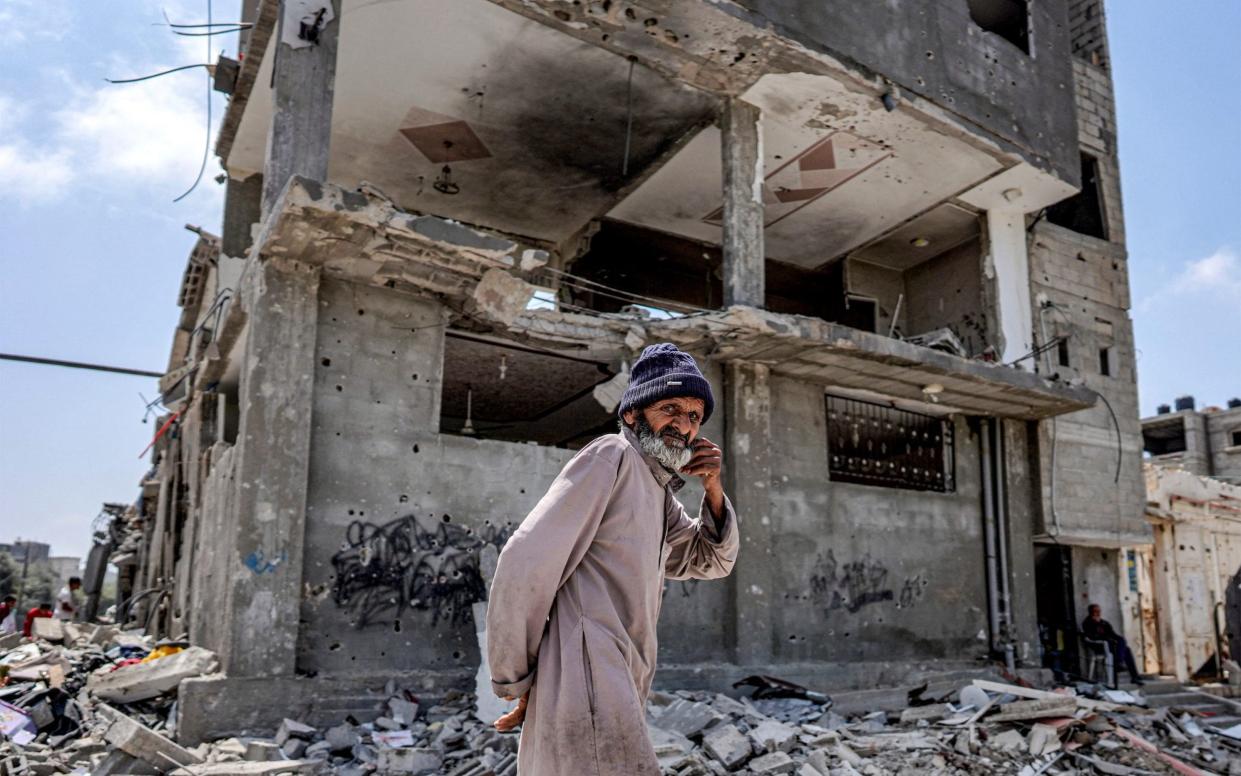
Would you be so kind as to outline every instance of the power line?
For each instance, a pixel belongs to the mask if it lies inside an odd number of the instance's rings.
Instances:
[[[89,370],[146,377],[160,378],[164,376],[164,372],[158,372],[95,364],[12,354],[0,353],[0,360],[6,360],[20,362]]]

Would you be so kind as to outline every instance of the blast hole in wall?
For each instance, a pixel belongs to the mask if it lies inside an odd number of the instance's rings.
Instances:
[[[402,629],[401,621],[398,619],[393,622],[393,631],[396,633],[400,633]]]
[[[331,364],[331,359],[326,357],[321,360],[321,364],[325,367],[329,367]]]
[[[416,454],[420,452],[420,449],[418,444],[414,444],[412,447],[412,452]]]

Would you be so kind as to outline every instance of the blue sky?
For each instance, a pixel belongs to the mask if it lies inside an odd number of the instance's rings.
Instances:
[[[124,87],[103,82],[208,60],[206,38],[177,38],[160,24],[164,8],[175,22],[202,22],[207,2],[135,0],[107,5],[68,0],[6,0],[0,7],[0,278],[0,351],[162,371],[177,318],[176,293],[194,235],[183,229],[187,222],[218,232],[223,191],[213,179],[221,170],[213,157],[199,188],[178,204],[171,201],[194,180],[207,131],[205,71],[194,70]],[[1241,2],[1182,2],[1171,15],[1165,2],[1126,0],[1108,5],[1117,100],[1123,186],[1143,414],[1185,392],[1216,405],[1241,392],[1241,73],[1233,44],[1241,24]],[[90,523],[104,500],[131,501],[148,462],[138,458],[156,428],[143,422],[144,402],[157,393],[154,380],[0,361],[0,542],[19,536],[49,542],[57,554],[85,554]],[[215,20],[233,20],[240,2],[215,3]],[[231,36],[212,39],[212,49],[236,51]],[[226,103],[214,95],[216,121]]]

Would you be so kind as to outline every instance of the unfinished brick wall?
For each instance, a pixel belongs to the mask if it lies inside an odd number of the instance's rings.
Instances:
[[[1141,443],[1130,294],[1117,150],[1114,93],[1107,62],[1102,2],[1098,0],[1070,0],[1069,9],[1075,51],[1079,56],[1072,61],[1080,150],[1097,161],[1098,188],[1108,239],[1090,236],[1041,220],[1033,230],[1029,253],[1035,330],[1040,342],[1067,336],[1065,352],[1055,348],[1040,359],[1039,371],[1055,373],[1065,380],[1079,381],[1104,396],[1116,415],[1115,423],[1106,403],[1039,425],[1045,530],[1050,530],[1057,515],[1061,529],[1077,543],[1104,542],[1126,537],[1137,543],[1147,532],[1142,516]],[[1054,478],[1051,465],[1053,438],[1056,456]],[[1041,312],[1040,298],[1053,304]]]
[[[1068,7],[1072,50],[1075,55],[1095,65],[1105,68],[1110,67],[1108,52],[1104,6],[1103,0],[1068,0]]]

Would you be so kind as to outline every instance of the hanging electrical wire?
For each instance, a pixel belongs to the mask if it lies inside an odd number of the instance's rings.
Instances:
[[[201,67],[210,70],[211,64],[192,64],[169,69],[144,76],[126,79],[116,79],[104,78],[105,81],[112,84],[124,84],[140,82],[164,76],[170,74],[182,71]]]
[[[212,127],[212,99],[213,83],[212,74],[209,69],[206,80],[206,136],[202,158],[198,172],[193,182],[187,190],[173,199],[174,203],[182,200],[195,190],[203,178],[210,154]],[[213,21],[213,15],[212,0],[207,0],[207,22],[208,27],[214,26]],[[208,61],[211,61],[212,49],[212,43],[209,37],[207,43],[207,51]]]

